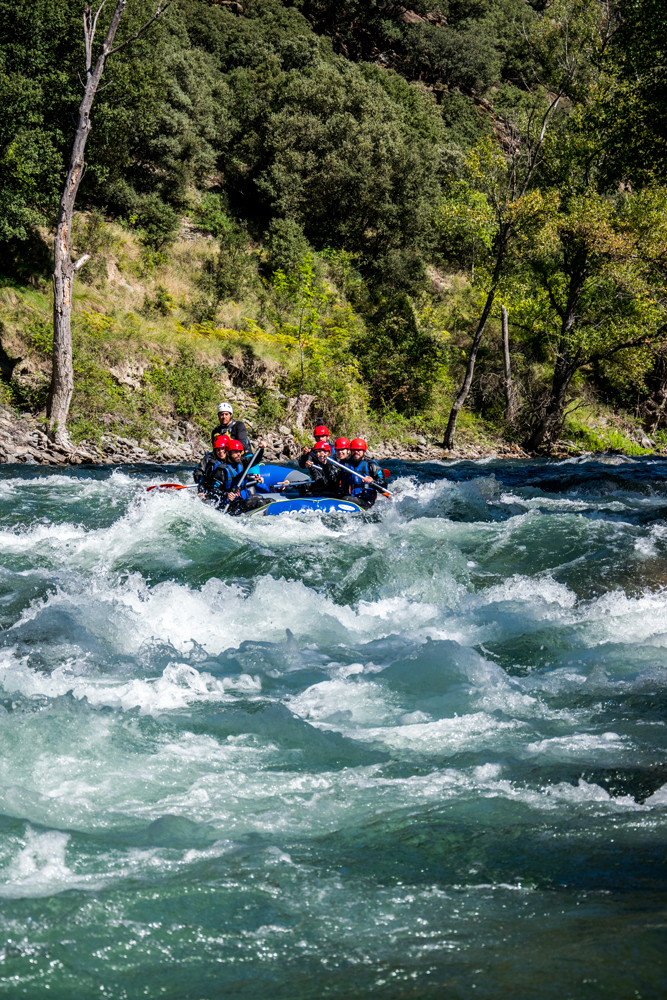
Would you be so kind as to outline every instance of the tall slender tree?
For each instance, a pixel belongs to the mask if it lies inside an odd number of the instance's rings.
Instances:
[[[87,253],[74,262],[71,257],[71,235],[75,201],[84,172],[86,143],[92,127],[90,113],[108,58],[126,46],[144,32],[164,14],[174,0],[164,0],[146,22],[122,42],[114,46],[115,37],[129,0],[117,0],[99,54],[94,58],[94,45],[99,19],[108,0],[103,0],[96,12],[86,5],[83,14],[83,25],[85,48],[85,73],[84,94],[78,110],[78,120],[71,153],[67,178],[60,198],[54,244],[54,269],[53,273],[54,303],[52,380],[47,406],[47,414],[49,429],[56,443],[68,448],[70,443],[66,425],[74,384],[71,327],[72,293],[74,277],[89,258]]]

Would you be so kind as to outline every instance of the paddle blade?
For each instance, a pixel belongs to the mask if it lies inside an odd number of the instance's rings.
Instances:
[[[149,492],[156,489],[170,489],[179,490],[188,488],[185,485],[173,483],[162,483],[160,484],[155,484],[147,488],[146,491]]]

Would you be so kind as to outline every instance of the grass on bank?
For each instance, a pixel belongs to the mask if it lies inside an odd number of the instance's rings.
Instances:
[[[74,285],[73,328],[75,383],[69,427],[73,440],[96,442],[109,431],[137,440],[150,450],[179,423],[194,422],[206,439],[219,399],[231,395],[236,414],[260,432],[286,425],[303,441],[310,440],[310,418],[302,432],[296,430],[287,401],[303,392],[316,397],[310,417],[327,422],[334,434],[363,435],[371,445],[386,440],[405,446],[441,443],[475,308],[475,291],[462,276],[450,276],[445,295],[411,305],[408,317],[393,316],[370,333],[350,305],[345,293],[358,294],[359,281],[348,258],[334,254],[316,260],[306,287],[258,279],[259,249],[246,245],[245,255],[254,261],[236,299],[223,299],[203,317],[201,275],[218,253],[218,243],[190,226],[165,252],[148,252],[138,232],[96,217],[93,236],[100,251]],[[47,282],[38,287],[7,281],[0,288],[1,391],[3,400],[18,410],[43,414],[50,381],[52,293]],[[409,328],[425,335],[426,345],[440,344],[441,361],[433,366],[431,395],[410,413],[398,412],[395,406],[370,405],[377,375],[384,392],[393,344]],[[591,452],[614,451],[640,455],[652,450],[642,447],[639,422],[587,402],[579,402],[566,420],[561,437],[565,448]],[[457,447],[493,451],[508,443],[520,443],[520,435],[504,425],[499,403],[484,417],[464,407],[458,419]],[[496,363],[498,333],[492,321],[486,346],[491,370]],[[418,390],[408,360],[401,394]],[[656,449],[667,446],[667,435],[661,431],[655,438]],[[80,215],[78,226],[91,226],[90,216]],[[373,337],[386,347],[373,353]],[[454,365],[454,379],[446,364]]]
[[[99,254],[75,282],[72,320],[75,387],[68,426],[74,441],[97,441],[105,431],[136,438],[147,446],[174,421],[192,420],[205,436],[220,398],[231,395],[237,414],[258,429],[273,429],[285,424],[295,431],[287,401],[304,393],[315,397],[311,418],[329,423],[334,434],[364,435],[370,440],[393,439],[407,443],[419,435],[438,441],[446,402],[441,389],[448,389],[445,370],[433,396],[435,403],[416,417],[400,416],[393,407],[371,409],[357,354],[363,325],[330,275],[349,268],[349,262],[332,253],[327,264],[319,259],[304,286],[258,278],[256,270],[237,298],[216,303],[212,316],[202,318],[201,275],[217,254],[217,243],[191,230],[172,244],[166,254],[147,253],[140,236],[117,223],[104,223]],[[52,293],[46,281],[39,288],[7,281],[0,289],[0,341],[6,360],[1,388],[4,401],[21,411],[43,414],[50,380]],[[427,321],[434,330],[441,319],[428,314]],[[309,418],[300,437],[310,437]]]

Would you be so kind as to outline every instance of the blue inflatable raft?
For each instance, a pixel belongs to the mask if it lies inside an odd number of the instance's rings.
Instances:
[[[352,498],[318,497],[300,496],[296,485],[311,482],[311,478],[306,472],[290,465],[266,464],[262,463],[251,468],[248,472],[262,476],[263,482],[255,485],[256,497],[263,502],[261,506],[237,513],[247,516],[274,516],[287,513],[310,512],[326,513],[336,511],[347,513],[359,513],[367,509]],[[279,492],[274,492],[278,486],[285,483],[289,484]]]

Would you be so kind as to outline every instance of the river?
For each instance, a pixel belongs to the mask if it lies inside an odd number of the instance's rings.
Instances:
[[[145,493],[150,482],[188,478],[184,467],[52,468],[0,465],[0,995],[15,997],[235,1000],[550,998],[663,998],[667,993],[667,728],[667,461],[610,457],[599,460],[391,464],[399,497],[365,514],[232,519],[202,505],[189,491]]]

